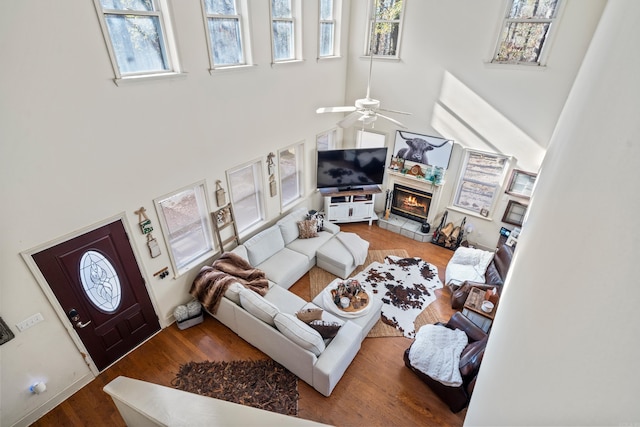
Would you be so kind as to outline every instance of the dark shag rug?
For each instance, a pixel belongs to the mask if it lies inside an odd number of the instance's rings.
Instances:
[[[173,387],[181,390],[240,404],[287,415],[297,416],[299,394],[296,376],[274,361],[270,360],[219,362],[190,362],[181,366],[178,373],[172,382]]]

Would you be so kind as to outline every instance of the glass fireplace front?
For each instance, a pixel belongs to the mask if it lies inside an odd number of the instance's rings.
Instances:
[[[408,218],[409,219],[421,222],[426,221],[428,214],[432,198],[432,193],[425,192],[423,191],[397,184],[394,184],[393,196],[391,208],[391,213]]]

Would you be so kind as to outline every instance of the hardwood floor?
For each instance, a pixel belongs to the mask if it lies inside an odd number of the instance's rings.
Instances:
[[[359,352],[330,397],[324,397],[303,381],[299,381],[299,417],[337,426],[412,426],[418,425],[459,426],[463,424],[466,409],[455,415],[403,364],[403,353],[412,341],[403,337],[365,338]],[[167,386],[171,383],[181,364],[191,361],[217,360],[221,361],[266,359],[267,356],[243,340],[211,316],[206,316],[203,323],[185,330],[179,330],[175,324],[165,329],[101,374],[92,382],[36,422],[34,426],[121,426],[125,425],[110,397],[101,390],[104,386],[118,376],[125,376]],[[428,243],[421,243],[366,223],[341,224],[341,230],[356,233],[370,242],[370,249],[406,249],[410,256],[420,257],[438,267],[440,277],[443,282],[445,267],[454,252]],[[451,316],[450,294],[447,288],[437,291],[438,299],[433,303],[444,321]],[[307,274],[291,287],[292,291],[309,301],[309,275]]]

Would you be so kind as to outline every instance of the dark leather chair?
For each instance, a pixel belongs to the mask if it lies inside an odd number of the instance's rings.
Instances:
[[[452,308],[457,309],[462,309],[472,287],[476,287],[484,290],[496,288],[499,295],[501,294],[503,284],[510,266],[513,255],[514,248],[503,243],[496,251],[493,259],[486,270],[485,275],[485,283],[479,283],[471,281],[464,281],[459,288],[453,291],[451,299],[452,303]]]
[[[433,379],[416,368],[412,366],[409,357],[410,346],[404,353],[404,363],[411,370],[424,382],[429,386],[436,395],[449,406],[452,412],[458,412],[466,407],[470,399],[486,346],[488,335],[458,311],[451,318],[444,326],[451,329],[459,329],[463,331],[467,334],[470,343],[464,348],[461,355],[459,367],[463,382],[462,385],[455,387],[445,385]]]

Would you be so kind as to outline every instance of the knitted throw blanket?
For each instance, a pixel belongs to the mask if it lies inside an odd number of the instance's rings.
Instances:
[[[215,314],[219,306],[221,300],[227,289],[232,283],[236,282],[264,296],[268,290],[268,282],[264,272],[251,266],[247,261],[235,253],[229,252],[225,252],[210,266],[204,266],[200,271],[192,283],[189,293],[199,301],[210,313]]]
[[[452,330],[441,325],[432,325],[428,324],[421,327],[416,334],[416,338],[409,351],[409,360],[413,366],[440,383],[449,386],[459,386],[463,383],[459,367],[461,353],[468,343],[468,336],[460,329]]]

